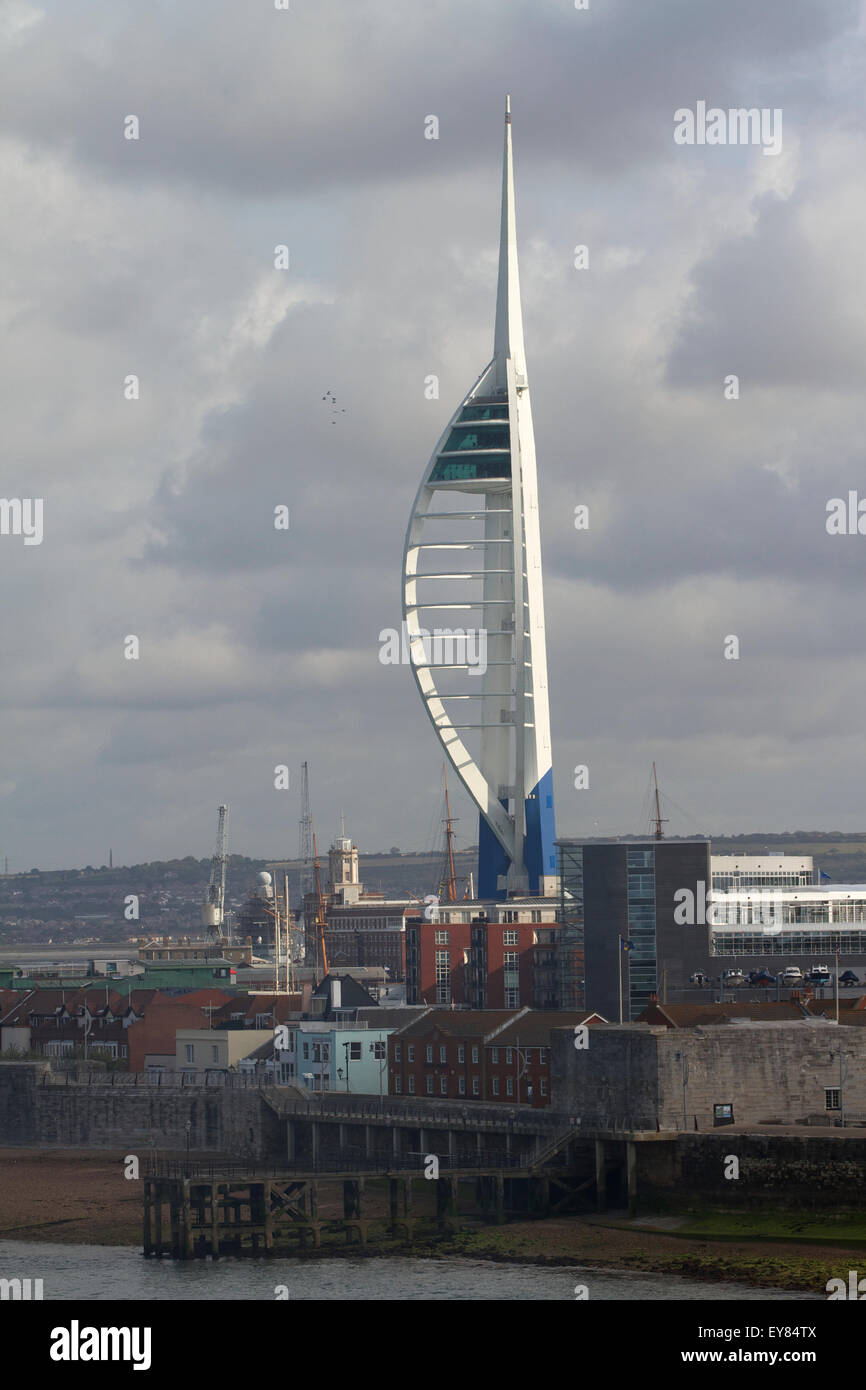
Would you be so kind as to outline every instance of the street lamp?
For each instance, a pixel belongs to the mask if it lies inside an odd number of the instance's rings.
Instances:
[[[186,1169],[185,1176],[190,1177],[190,1148],[191,1126],[191,1121],[187,1120],[185,1128],[186,1128]]]

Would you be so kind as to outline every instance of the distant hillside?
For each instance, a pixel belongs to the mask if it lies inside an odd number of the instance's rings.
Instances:
[[[202,904],[210,870],[210,860],[189,857],[130,866],[75,869],[0,876],[0,941],[4,944],[73,943],[77,941],[117,941],[134,934],[199,934]],[[711,847],[716,854],[777,854],[810,855],[835,884],[866,883],[866,833],[798,831],[782,834],[757,833],[714,839]],[[442,892],[442,855],[427,853],[379,853],[360,855],[360,877],[367,890],[393,897],[414,896],[422,900],[429,894]],[[227,903],[236,912],[257,875],[265,866],[276,870],[278,888],[282,889],[282,873],[288,873],[290,900],[296,907],[300,899],[300,861],[270,861],[232,854],[227,865]],[[458,898],[466,892],[469,875],[477,873],[477,850],[455,853]],[[134,921],[125,920],[124,905],[128,894],[139,896],[140,917]],[[327,856],[321,859],[323,888],[327,877]]]

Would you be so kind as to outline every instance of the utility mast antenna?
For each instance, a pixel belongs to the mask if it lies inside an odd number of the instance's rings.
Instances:
[[[227,854],[227,832],[228,806],[223,804],[219,808],[217,836],[215,850],[211,863],[210,879],[202,912],[202,922],[218,943],[224,942],[225,889]]]
[[[301,815],[299,823],[299,858],[301,862],[300,879],[300,889],[302,898],[313,889],[314,877],[312,861],[313,855],[312,820],[310,797],[308,764],[305,760],[301,769]]]
[[[316,918],[317,924],[316,945],[317,949],[316,972],[316,986],[320,983],[318,975],[320,949],[324,975],[328,975],[328,964],[325,940],[325,934],[326,912],[320,882],[319,861],[315,833],[312,833],[313,845],[314,870],[316,901]]]
[[[654,796],[656,811],[654,818],[655,828],[654,836],[658,840],[663,839],[663,834],[662,825],[667,822],[667,818],[661,817],[660,804],[658,782],[655,762],[653,762]]]

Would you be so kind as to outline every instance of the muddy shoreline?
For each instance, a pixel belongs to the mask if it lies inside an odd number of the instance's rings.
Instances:
[[[579,1267],[639,1273],[666,1273],[713,1281],[732,1281],[824,1295],[827,1279],[846,1276],[864,1257],[856,1241],[798,1242],[794,1236],[778,1240],[730,1236],[677,1235],[662,1222],[654,1228],[612,1217],[581,1216],[512,1222],[500,1227],[469,1223],[448,1237],[418,1235],[409,1242],[378,1241],[364,1250],[347,1245],[337,1236],[319,1249],[293,1252],[303,1258],[381,1258],[396,1255],[436,1259],[462,1257],[504,1263]],[[0,1239],[142,1248],[142,1196],[140,1183],[124,1177],[124,1155],[104,1152],[0,1149]]]

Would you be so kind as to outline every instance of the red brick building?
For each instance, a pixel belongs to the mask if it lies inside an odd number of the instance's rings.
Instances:
[[[137,999],[102,989],[68,989],[56,988],[18,992],[16,1000],[3,1014],[0,1024],[3,1046],[11,1045],[46,1056],[63,1057],[77,1050],[97,1058],[120,1061],[128,1065],[130,1031],[141,1019],[154,991],[139,991]]]
[[[139,1023],[128,1031],[129,1071],[145,1071],[145,1058],[175,1058],[176,1030],[208,1027],[211,1020],[216,1020],[220,1010],[232,1000],[233,996],[221,990],[206,988],[175,996],[154,992],[151,999],[142,1005],[142,1017]],[[133,992],[134,1003],[138,992]]]
[[[537,1109],[551,1104],[550,1062],[551,1030],[603,1022],[599,1015],[566,1011],[433,1009],[391,1034],[388,1041],[390,1094],[454,1100],[484,1100],[502,1104],[529,1104]]]
[[[177,1029],[242,1028],[272,1029],[300,1010],[302,995],[275,995],[268,993],[234,994],[215,988],[203,988],[174,996],[154,990],[133,990],[128,997],[102,988],[86,989],[38,989],[25,992],[5,990],[0,997],[0,1047],[13,1046],[52,1058],[87,1052],[91,1057],[120,1062],[130,1071],[145,1071],[147,1063],[174,1061]]]
[[[479,1009],[553,1008],[557,1005],[556,968],[557,904],[550,899],[538,898],[515,901],[445,903],[439,907],[434,921],[425,920],[420,914],[406,919],[406,959],[407,1003],[446,1006],[453,1004]]]

